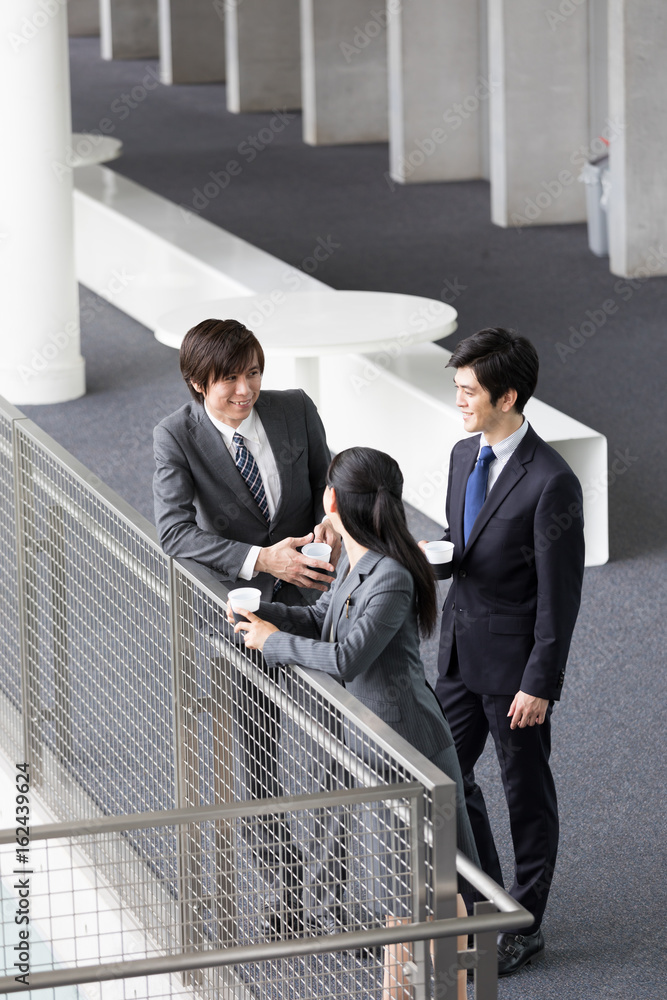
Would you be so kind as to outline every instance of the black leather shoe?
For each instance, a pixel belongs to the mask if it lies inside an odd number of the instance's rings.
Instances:
[[[516,972],[535,957],[543,952],[545,947],[544,938],[540,928],[535,933],[526,935],[507,933],[498,936],[498,977],[510,975]]]

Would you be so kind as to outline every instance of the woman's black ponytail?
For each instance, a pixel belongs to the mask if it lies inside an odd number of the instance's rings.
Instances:
[[[390,557],[402,565],[412,574],[415,585],[417,614],[420,630],[424,635],[432,634],[437,618],[437,601],[435,579],[431,567],[408,529],[402,498],[403,477],[396,461],[385,453],[369,448],[350,448],[336,455],[330,465],[327,476],[328,485],[336,489],[337,509],[344,527],[357,542],[371,550]]]

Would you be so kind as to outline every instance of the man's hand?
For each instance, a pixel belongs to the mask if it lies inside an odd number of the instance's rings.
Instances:
[[[295,550],[313,540],[313,533],[304,536],[299,538],[289,537],[276,544],[260,549],[255,566],[256,571],[268,573],[276,578],[300,587],[315,589],[323,592],[328,590],[332,578],[316,570],[328,570],[333,572],[334,566],[321,560],[308,558]]]
[[[248,622],[240,622],[236,624],[234,629],[235,633],[243,632],[244,638],[244,643],[247,648],[263,650],[264,644],[269,635],[275,632],[280,631],[275,626],[259,618],[252,612],[245,610],[238,611],[248,618]]]
[[[549,703],[547,699],[532,696],[520,691],[515,696],[508,712],[508,717],[512,717],[511,729],[521,728],[542,724],[545,720]]]
[[[315,526],[314,531],[314,541],[328,544],[331,548],[330,562],[335,568],[340,557],[342,544],[341,536],[335,531],[329,520],[325,518],[321,523]]]

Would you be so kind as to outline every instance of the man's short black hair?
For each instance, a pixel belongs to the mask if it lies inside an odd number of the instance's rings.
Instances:
[[[470,367],[482,387],[489,393],[491,404],[495,406],[499,399],[511,388],[518,392],[514,410],[522,414],[524,406],[536,389],[540,362],[535,347],[528,339],[504,328],[486,328],[461,341],[454,350],[446,367],[461,368]]]
[[[200,322],[188,331],[182,342],[179,356],[181,372],[194,399],[200,404],[204,404],[204,395],[194,388],[195,383],[207,389],[213,383],[228,375],[236,374],[244,370],[256,360],[259,370],[263,373],[265,360],[262,348],[254,334],[238,321],[209,319]]]

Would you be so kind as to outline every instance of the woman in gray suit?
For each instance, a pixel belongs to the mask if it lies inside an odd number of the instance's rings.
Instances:
[[[290,607],[275,603],[262,603],[256,615],[246,611],[247,622],[236,625],[236,631],[244,631],[246,647],[261,650],[269,667],[297,664],[329,673],[344,682],[349,691],[412,744],[458,784],[457,838],[460,849],[477,864],[477,851],[465,808],[461,773],[450,729],[433,690],[427,683],[419,651],[420,630],[425,636],[432,632],[437,618],[437,597],[432,569],[408,529],[402,500],[403,478],[396,461],[387,454],[368,448],[351,448],[336,455],[329,467],[323,505],[331,523],[344,539],[346,555],[340,560],[334,585],[311,607]]]
[[[246,647],[261,650],[270,669],[293,663],[327,672],[343,682],[352,693],[457,783],[457,840],[459,848],[478,865],[478,856],[465,805],[461,771],[449,726],[434,692],[427,683],[419,651],[420,634],[431,634],[437,618],[437,598],[433,571],[408,529],[402,500],[403,478],[398,464],[388,454],[367,448],[352,448],[338,454],[329,465],[323,506],[332,525],[342,536],[346,554],[339,561],[335,583],[312,607],[290,607],[275,603],[261,603],[257,614],[244,611],[249,623],[237,623],[235,630],[244,632]],[[385,953],[385,998],[402,998],[410,995],[401,972],[406,956],[398,946]],[[465,972],[459,978],[459,996],[465,996]],[[400,914],[385,914],[388,925],[401,919]],[[459,915],[465,915],[465,906],[459,896]],[[465,939],[459,941],[459,948],[466,948]]]

